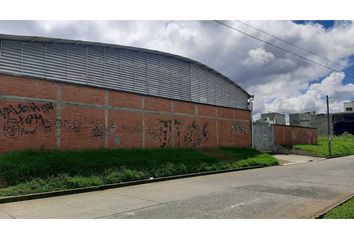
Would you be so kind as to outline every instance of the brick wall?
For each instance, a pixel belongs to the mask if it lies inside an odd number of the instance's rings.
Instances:
[[[274,143],[276,144],[283,145],[304,144],[317,144],[317,132],[316,128],[299,127],[295,126],[278,125],[274,125]]]
[[[161,98],[101,89],[83,86],[52,82],[48,81],[0,74],[0,152],[22,149],[68,149],[107,148],[180,147],[250,146],[251,140],[249,111],[179,101]]]

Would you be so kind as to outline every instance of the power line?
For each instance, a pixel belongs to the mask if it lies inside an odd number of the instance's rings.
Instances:
[[[239,20],[235,20],[240,23],[256,30],[274,38],[278,40],[294,47],[300,49],[317,57],[324,60],[335,64],[339,66],[344,67],[346,68],[347,66],[341,64],[334,61],[321,56],[314,52],[299,46],[281,38],[267,32],[266,31],[259,28],[257,28],[249,24]]]
[[[338,70],[331,67],[318,62],[307,58],[303,56],[286,49],[278,46],[274,44],[257,37],[251,34],[247,33],[232,26],[226,24],[220,21],[216,20],[214,20],[215,22],[231,29],[248,36],[264,43],[269,45],[273,47],[294,55],[305,60],[306,61],[319,65],[323,67],[331,70],[337,72],[342,72]],[[345,75],[354,78],[354,76],[347,74]]]

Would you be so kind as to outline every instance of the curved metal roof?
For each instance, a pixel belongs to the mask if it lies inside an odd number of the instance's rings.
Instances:
[[[22,41],[34,43],[49,43],[68,44],[88,46],[102,47],[124,49],[136,51],[146,53],[151,53],[161,55],[178,59],[188,62],[196,64],[218,75],[229,82],[234,85],[247,95],[249,97],[253,96],[233,81],[224,75],[217,71],[200,62],[181,56],[173,54],[160,51],[142,48],[113,44],[104,43],[87,41],[76,40],[56,38],[52,38],[36,36],[12,35],[4,34],[0,34],[0,40],[5,40]]]

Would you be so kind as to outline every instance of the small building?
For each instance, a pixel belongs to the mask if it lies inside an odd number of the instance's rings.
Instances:
[[[352,102],[344,102],[344,112],[354,112],[354,101],[350,101]]]
[[[266,122],[270,124],[276,124],[285,125],[286,123],[286,119],[284,114],[273,112],[269,112],[271,113],[265,113],[261,114],[261,119],[257,120],[261,122]]]
[[[316,114],[314,110],[313,112],[295,113],[289,114],[289,119],[290,125],[297,126],[308,127],[312,127],[312,123],[311,122],[316,116]]]

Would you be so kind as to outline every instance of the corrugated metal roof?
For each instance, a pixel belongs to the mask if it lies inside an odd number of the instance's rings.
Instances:
[[[219,72],[211,68],[206,65],[194,60],[184,57],[177,55],[159,51],[135,47],[119,45],[115,44],[111,44],[96,42],[87,41],[73,40],[56,38],[52,38],[35,36],[12,35],[4,34],[0,34],[0,40],[9,40],[26,42],[35,43],[39,43],[70,44],[75,45],[90,46],[103,47],[115,49],[125,49],[145,53],[150,53],[157,54],[163,56],[170,57],[182,60],[188,62],[196,64],[218,75],[224,79],[230,82],[230,83],[238,88],[248,96],[252,96],[245,90],[237,84]]]

